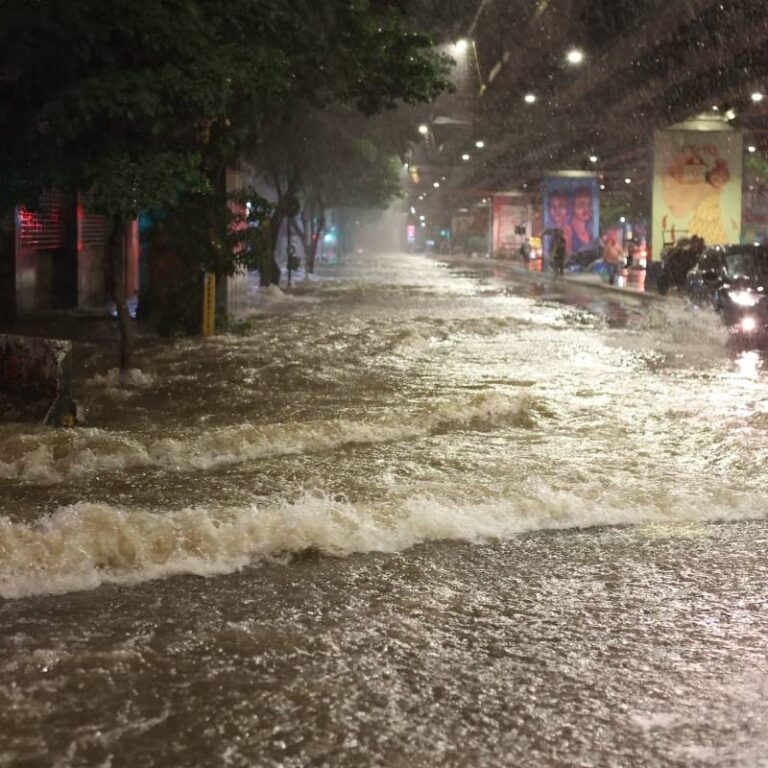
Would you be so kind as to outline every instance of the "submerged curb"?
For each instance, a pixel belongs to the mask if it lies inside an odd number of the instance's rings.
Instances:
[[[561,282],[582,288],[611,293],[617,297],[628,298],[635,298],[643,301],[667,303],[668,297],[654,292],[639,291],[629,288],[611,285],[602,281],[593,281],[577,276],[567,275],[559,276],[549,271],[536,272],[524,268],[507,260],[479,257],[435,255],[434,258],[449,264],[461,264],[472,265],[491,264],[504,268],[517,277],[533,283],[552,285]]]

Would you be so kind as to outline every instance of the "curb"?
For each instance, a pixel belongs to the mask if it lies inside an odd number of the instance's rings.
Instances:
[[[550,271],[535,272],[524,268],[507,260],[488,258],[474,258],[466,256],[448,256],[435,254],[435,258],[443,260],[448,264],[454,263],[473,264],[490,264],[505,268],[515,275],[530,282],[551,285],[561,281],[572,286],[604,292],[612,293],[617,297],[637,299],[641,301],[666,303],[668,297],[654,292],[639,291],[618,286],[613,286],[602,281],[585,280],[581,277],[567,275],[559,276]]]

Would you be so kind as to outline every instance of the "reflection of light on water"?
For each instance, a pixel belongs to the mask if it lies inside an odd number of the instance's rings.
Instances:
[[[735,361],[739,374],[745,378],[756,379],[758,378],[762,365],[760,356],[757,351],[753,350],[744,352],[737,357]]]

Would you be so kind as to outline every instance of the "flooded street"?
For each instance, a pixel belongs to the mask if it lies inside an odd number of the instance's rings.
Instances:
[[[768,373],[761,352],[732,350],[719,319],[669,303],[644,303],[557,284],[541,289],[484,263],[452,265],[419,255],[353,255],[288,293],[254,294],[251,331],[203,340],[142,340],[130,387],[116,387],[113,350],[91,342],[78,348],[76,393],[87,409],[88,424],[75,432],[0,426],[0,766],[256,766],[271,767],[768,766],[768,525]]]

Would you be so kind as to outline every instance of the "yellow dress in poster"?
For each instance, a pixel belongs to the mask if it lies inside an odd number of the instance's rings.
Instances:
[[[702,199],[695,211],[690,224],[690,231],[703,239],[708,244],[723,244],[729,242],[729,237],[723,224],[719,191],[714,191]]]

